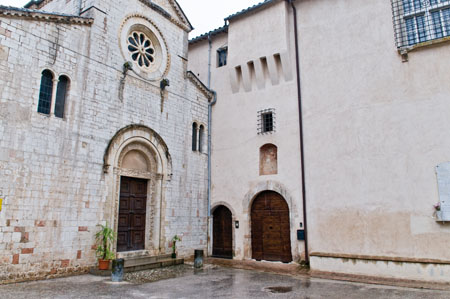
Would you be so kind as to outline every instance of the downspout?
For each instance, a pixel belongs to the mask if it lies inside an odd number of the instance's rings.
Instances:
[[[217,102],[217,96],[216,92],[212,91],[213,93],[213,101],[210,102],[208,106],[208,147],[207,151],[208,159],[208,175],[207,198],[208,211],[207,224],[207,256],[209,255],[211,244],[210,236],[211,236],[210,230],[211,210],[211,185],[212,187],[211,180],[211,135],[212,127],[211,129],[212,119],[212,106]],[[211,34],[209,34],[208,37],[209,48],[208,53],[208,90],[211,86],[211,67],[212,45]]]
[[[286,0],[291,6],[293,11],[294,27],[295,41],[296,63],[297,87],[298,99],[299,121],[299,131],[301,162],[301,177],[302,191],[303,213],[303,220],[305,236],[305,263],[309,265],[308,235],[307,217],[306,194],[305,169],[303,128],[302,98],[301,88],[300,65],[299,49],[298,34],[298,30],[297,11],[295,6],[293,2],[294,0]]]
[[[81,16],[82,10],[82,1],[84,0],[79,0],[78,9],[78,15]]]

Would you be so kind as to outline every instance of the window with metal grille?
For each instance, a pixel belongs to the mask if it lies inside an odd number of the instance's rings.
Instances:
[[[227,50],[229,50],[225,47],[217,50],[218,66],[219,67],[225,66],[227,63]]]
[[[262,110],[258,112],[258,134],[271,133],[275,131],[275,110],[273,109],[265,109],[267,110]]]
[[[59,80],[57,87],[56,97],[55,104],[55,116],[60,118],[64,118],[65,105],[66,97],[69,85],[69,78],[65,76],[61,76],[60,75]]]
[[[50,114],[51,108],[52,95],[53,87],[53,74],[50,70],[45,70],[42,72],[41,81],[40,91],[39,95],[38,110],[39,113],[48,114]]]
[[[450,0],[392,0],[392,4],[397,47],[402,48],[413,46],[417,44],[450,36]]]

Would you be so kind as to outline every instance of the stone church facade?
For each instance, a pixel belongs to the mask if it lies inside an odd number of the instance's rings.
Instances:
[[[201,124],[203,141],[207,133],[208,107],[213,95],[187,68],[188,32],[193,29],[175,0],[157,1],[82,0],[46,0],[30,2],[25,8],[0,7],[0,197],[3,201],[0,213],[0,281],[12,281],[84,271],[95,264],[95,235],[99,224],[109,224],[119,235],[113,250],[126,256],[127,252],[139,251],[152,256],[170,253],[169,242],[175,234],[183,237],[177,248],[181,256],[193,255],[193,249],[207,248],[207,155],[201,151],[192,151],[192,123]]]
[[[268,0],[225,18],[225,26],[189,40],[189,68],[204,82],[210,81],[210,87],[217,92],[217,104],[213,106],[212,139],[212,245],[209,254],[241,260],[298,261],[308,258],[313,274],[333,273],[413,280],[450,282],[450,199],[449,176],[450,121],[448,117],[450,92],[450,54],[448,41],[450,34],[450,1],[368,0],[334,0],[296,1]],[[300,140],[299,120],[303,129],[303,144]],[[303,233],[307,236],[307,253]],[[296,30],[299,45],[296,49]],[[299,114],[299,95],[302,109]],[[299,74],[296,66],[298,54]],[[441,210],[434,208],[437,202]]]

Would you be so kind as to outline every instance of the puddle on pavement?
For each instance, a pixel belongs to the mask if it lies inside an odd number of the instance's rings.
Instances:
[[[276,286],[274,287],[269,287],[265,288],[268,292],[273,293],[287,293],[292,292],[293,287],[280,286]]]

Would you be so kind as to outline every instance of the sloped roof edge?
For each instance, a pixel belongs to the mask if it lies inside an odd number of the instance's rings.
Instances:
[[[269,5],[281,0],[266,0],[264,1],[259,3],[242,10],[231,15],[225,18],[225,21],[229,21],[236,18],[244,15],[248,13],[253,12],[260,9],[264,8],[268,5]]]
[[[221,27],[208,32],[193,38],[190,41],[189,39],[189,44],[193,44],[200,41],[207,39],[209,35],[210,36],[212,37],[214,36],[224,32],[228,32],[228,25],[225,25]]]
[[[57,21],[69,23],[88,24],[94,23],[92,18],[81,17],[77,15],[73,15],[58,13],[47,12],[43,11],[24,8],[13,7],[9,6],[4,6],[0,5],[0,15],[9,16],[25,17],[45,20],[46,21]]]
[[[197,88],[210,100],[212,99],[214,95],[212,91],[207,87],[206,86],[192,71],[187,71],[186,74],[187,78],[196,85]]]

